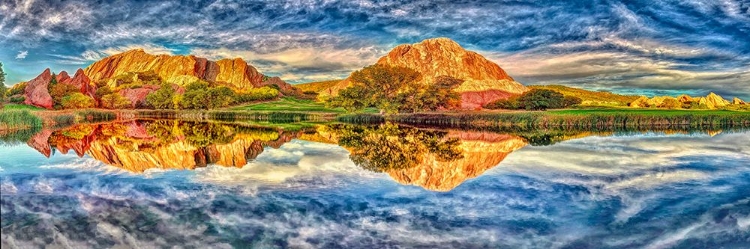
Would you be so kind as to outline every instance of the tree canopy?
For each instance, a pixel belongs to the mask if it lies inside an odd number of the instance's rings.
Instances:
[[[351,112],[358,111],[370,107],[376,108],[386,113],[405,112],[414,112],[432,110],[436,110],[440,108],[451,108],[457,106],[459,102],[459,96],[454,90],[462,81],[451,77],[445,76],[438,77],[436,81],[431,84],[427,85],[417,83],[420,77],[419,73],[411,69],[403,67],[394,67],[382,65],[372,65],[353,73],[350,78],[351,86],[339,91],[338,95],[327,100],[327,106],[332,107],[341,107]]]
[[[518,96],[512,97],[508,99],[495,101],[484,106],[485,108],[492,109],[515,109],[540,110],[563,108],[581,104],[581,99],[576,97],[567,97],[556,91],[545,89],[533,89]]]

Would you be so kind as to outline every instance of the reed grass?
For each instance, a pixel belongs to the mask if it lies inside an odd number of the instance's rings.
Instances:
[[[224,111],[212,111],[208,112],[196,111],[144,111],[137,113],[137,118],[168,119],[177,119],[195,121],[210,121],[233,122],[259,122],[282,123],[311,122],[322,122],[334,120],[336,114],[324,113],[294,112],[261,112],[235,111],[228,110]]]
[[[28,110],[12,110],[8,111],[0,111],[0,130],[15,130],[26,129],[34,127],[38,128],[43,126],[43,122],[42,119],[34,115]]]
[[[509,130],[564,129],[589,130],[615,130],[623,128],[662,128],[677,127],[700,128],[723,127],[750,127],[750,112],[717,111],[693,112],[602,112],[580,113],[530,112],[486,113],[453,113],[403,114],[387,116],[372,115],[366,114],[341,116],[337,120],[342,122],[359,123],[368,123],[388,121],[404,124],[422,126],[460,128],[479,128],[502,131]]]

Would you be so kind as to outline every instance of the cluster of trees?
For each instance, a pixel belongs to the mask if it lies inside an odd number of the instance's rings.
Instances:
[[[185,86],[185,90],[183,94],[178,93],[177,88],[170,84],[164,84],[156,91],[150,94],[146,98],[146,102],[152,107],[158,109],[211,109],[225,107],[236,104],[262,100],[268,100],[276,98],[279,94],[279,90],[269,86],[253,89],[243,92],[236,92],[229,88],[224,86],[212,87],[208,82],[202,81],[196,81]]]
[[[582,102],[580,98],[568,96],[564,96],[563,94],[556,91],[545,89],[533,89],[527,92],[526,92],[519,96],[515,96],[507,99],[501,100],[486,104],[484,107],[488,109],[515,109],[538,110],[554,109],[570,107],[580,104]]]
[[[460,95],[454,91],[463,81],[447,76],[439,77],[433,84],[427,85],[417,84],[420,77],[419,73],[411,69],[403,67],[393,67],[381,65],[373,65],[352,73],[351,78],[351,86],[338,92],[338,96],[327,99],[327,106],[332,108],[341,107],[351,112],[359,111],[365,108],[372,107],[388,113],[407,112],[414,112],[452,108],[460,104]]]
[[[96,101],[92,98],[81,93],[77,87],[70,85],[66,84],[58,83],[56,79],[56,75],[52,74],[52,79],[48,85],[48,89],[49,93],[53,100],[54,105],[53,105],[55,109],[67,109],[90,108],[96,106]]]

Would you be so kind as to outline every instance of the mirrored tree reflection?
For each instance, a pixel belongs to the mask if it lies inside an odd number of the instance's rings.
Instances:
[[[448,133],[444,131],[422,130],[411,127],[405,127],[390,123],[373,126],[366,126],[346,124],[328,125],[326,131],[336,134],[340,146],[349,148],[351,152],[350,157],[353,162],[365,169],[377,172],[384,172],[390,170],[405,169],[414,167],[422,163],[427,154],[433,155],[440,161],[445,162],[454,161],[463,157],[459,139],[445,137]]]

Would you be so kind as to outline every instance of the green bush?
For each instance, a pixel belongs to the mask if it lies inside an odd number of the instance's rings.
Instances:
[[[519,96],[512,97],[504,100],[500,100],[486,104],[484,107],[490,109],[515,109],[538,110],[564,108],[580,104],[583,101],[577,97],[565,96],[561,93],[552,90],[544,89],[533,89],[527,92],[526,92]]]
[[[95,102],[92,98],[85,95],[81,93],[73,93],[73,94],[63,97],[61,101],[61,106],[66,109],[75,109],[90,108],[95,106]]]
[[[11,103],[20,104],[24,102],[25,101],[25,97],[23,96],[13,96],[9,98],[9,102]]]
[[[127,98],[122,96],[118,93],[110,93],[112,94],[104,95],[101,99],[101,105],[103,108],[112,109],[123,109],[129,108],[133,107],[131,101]]]

